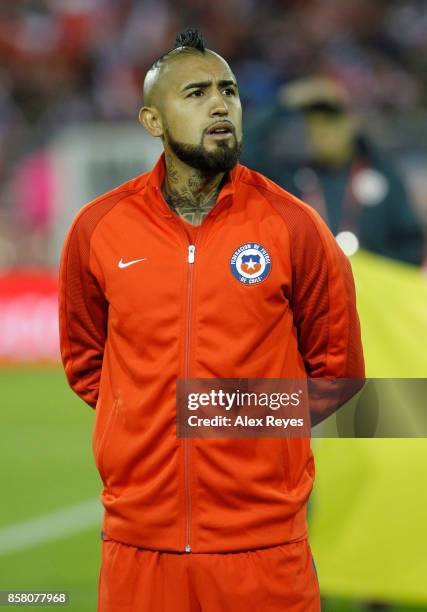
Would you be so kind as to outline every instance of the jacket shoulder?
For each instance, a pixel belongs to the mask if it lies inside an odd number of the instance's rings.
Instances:
[[[327,229],[326,224],[316,210],[311,206],[286,190],[264,175],[243,165],[240,177],[240,181],[256,190],[260,196],[268,202],[282,218],[288,226],[303,225],[315,226],[318,228]]]
[[[114,206],[127,197],[141,191],[146,185],[150,172],[147,172],[126,182],[88,202],[78,211],[74,218],[69,231],[69,236],[78,226],[78,231],[89,237],[93,232],[95,228],[102,219]]]

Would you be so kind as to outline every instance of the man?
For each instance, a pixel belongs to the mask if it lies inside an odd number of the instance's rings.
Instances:
[[[245,161],[260,160],[257,168],[284,187],[300,197],[318,211],[346,252],[357,249],[357,245],[376,254],[415,265],[422,265],[424,252],[422,224],[412,204],[410,196],[399,174],[390,161],[369,139],[360,121],[352,111],[348,93],[335,81],[325,77],[313,76],[296,80],[281,87],[276,104],[261,116],[253,118],[246,141]],[[287,137],[290,130],[300,130],[299,146]]]
[[[176,437],[176,378],[246,378],[363,377],[364,370],[351,267],[323,222],[313,210],[259,174],[237,163],[242,140],[241,107],[235,78],[224,58],[205,48],[198,31],[189,30],[177,37],[176,48],[159,59],[146,74],[140,121],[151,135],[162,139],[164,152],[153,170],[121,186],[84,207],[69,230],[61,262],[60,301],[61,352],[69,384],[95,410],[94,455],[104,485],[101,497],[105,509],[98,609],[104,611],[170,611],[236,612],[253,606],[262,611],[319,611],[319,588],[307,538],[306,509],[315,474],[309,439],[181,439]]]

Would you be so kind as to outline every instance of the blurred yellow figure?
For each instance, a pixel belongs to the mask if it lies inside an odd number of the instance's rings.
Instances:
[[[425,526],[427,455],[426,439],[331,439],[317,440],[314,449],[318,467],[310,532],[322,589],[325,595],[352,597],[390,602],[397,601],[427,605],[427,564],[426,560],[427,532]],[[358,303],[368,377],[388,378],[427,378],[425,340],[427,336],[427,281],[418,269],[360,252],[352,261],[358,295]],[[411,403],[402,399],[401,410],[411,419]]]

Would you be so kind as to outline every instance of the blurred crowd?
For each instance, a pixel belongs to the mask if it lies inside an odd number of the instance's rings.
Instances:
[[[0,4],[0,265],[43,264],[45,256],[37,244],[44,241],[51,218],[49,210],[49,178],[45,169],[45,149],[55,133],[66,125],[97,121],[135,120],[141,101],[141,85],[146,70],[156,58],[172,46],[176,32],[190,24],[202,29],[207,44],[229,60],[238,80],[243,101],[249,110],[275,102],[279,86],[311,74],[326,75],[335,79],[348,91],[353,108],[362,113],[371,109],[385,113],[411,113],[427,107],[427,3],[423,0],[345,0],[286,0],[217,0],[211,3],[194,0],[16,0]],[[17,259],[15,245],[23,241],[28,246]]]

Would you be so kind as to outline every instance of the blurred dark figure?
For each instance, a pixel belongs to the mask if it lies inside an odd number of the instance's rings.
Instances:
[[[276,105],[253,117],[247,126],[243,162],[261,172],[314,207],[326,221],[345,252],[350,256],[359,246],[377,254],[412,264],[421,265],[423,257],[423,231],[403,182],[390,162],[370,142],[361,129],[359,122],[349,109],[347,94],[339,85],[329,79],[312,77],[293,82],[280,88]],[[362,608],[368,612],[387,612],[391,607],[381,602],[366,602]],[[327,599],[322,606],[328,609]]]
[[[392,165],[378,149],[370,143],[360,126],[358,119],[350,112],[346,92],[335,82],[327,78],[311,77],[295,81],[282,87],[279,92],[276,105],[253,118],[248,127],[243,162],[258,169],[287,190],[313,206],[326,221],[346,253],[350,256],[359,246],[377,254],[420,266],[423,258],[423,231],[403,182]]]

